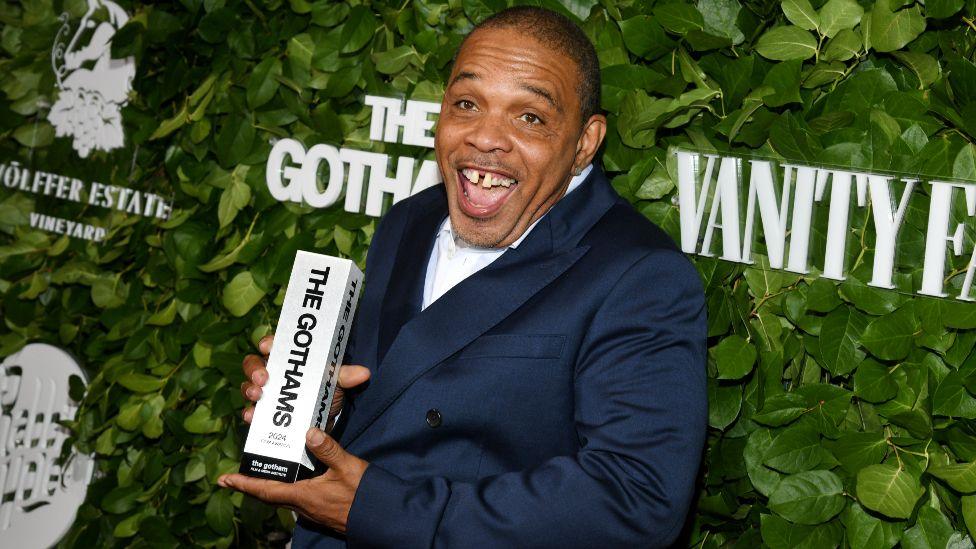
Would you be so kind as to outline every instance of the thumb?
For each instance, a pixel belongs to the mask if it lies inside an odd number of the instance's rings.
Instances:
[[[331,467],[340,465],[343,459],[349,454],[341,447],[337,441],[323,431],[313,427],[308,430],[306,437],[307,447],[322,463]]]

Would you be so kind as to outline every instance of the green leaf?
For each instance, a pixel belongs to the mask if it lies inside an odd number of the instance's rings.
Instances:
[[[838,307],[825,318],[822,325],[820,335],[821,355],[825,362],[824,366],[834,375],[845,375],[854,370],[863,359],[865,355],[858,347],[858,342],[869,321],[855,309],[848,307]]]
[[[914,312],[914,308],[910,306],[903,306],[892,313],[872,320],[867,326],[861,340],[862,345],[879,358],[887,360],[894,360],[901,359],[907,356],[913,347],[913,338],[919,329],[919,325]]]
[[[683,35],[693,30],[700,30],[704,29],[704,21],[702,15],[694,6],[682,3],[672,3],[670,4],[660,4],[655,7],[653,12],[655,20],[662,26],[670,32]]]
[[[250,152],[255,135],[255,130],[250,121],[242,116],[231,115],[225,122],[217,135],[216,148],[217,157],[223,167],[230,169],[234,167],[244,159]]]
[[[857,56],[863,46],[863,41],[860,34],[854,30],[842,30],[827,42],[822,59],[829,61],[847,61]]]
[[[958,12],[965,5],[965,0],[926,0],[925,5],[925,15],[930,18],[941,19],[950,17]]]
[[[742,7],[738,0],[698,0],[696,4],[699,11],[702,15],[704,24],[704,31],[710,35],[727,38],[733,44],[739,44],[744,41],[745,36],[739,27],[738,22]]]
[[[183,426],[188,432],[196,434],[202,434],[213,433],[219,431],[222,424],[219,419],[212,417],[212,413],[210,407],[204,404],[200,404],[193,413],[185,418]]]
[[[265,293],[255,282],[253,276],[249,271],[243,271],[235,276],[225,287],[222,296],[222,303],[227,310],[235,316],[239,317],[245,314],[249,311],[264,297]]]
[[[143,374],[130,372],[119,377],[118,383],[124,387],[136,393],[146,393],[158,391],[165,384],[165,380],[154,376]]]
[[[807,31],[795,26],[788,25],[773,28],[762,35],[756,44],[756,51],[766,58],[779,61],[804,60],[814,56],[817,51],[817,40]]]
[[[103,276],[93,280],[91,287],[91,297],[96,306],[100,308],[109,309],[118,307],[125,303],[129,290],[129,286],[121,281],[115,276],[111,277]]]
[[[969,540],[960,544],[963,540],[959,539],[959,534],[955,532],[949,520],[938,510],[929,506],[922,506],[919,510],[915,525],[906,531],[903,537],[901,546],[905,549],[932,549],[936,548],[957,549],[971,548],[973,543]],[[956,538],[956,543],[952,543],[953,538]]]
[[[871,13],[870,32],[870,47],[879,52],[891,52],[900,49],[920,35],[925,29],[926,23],[918,5],[893,12],[884,2],[878,2]]]
[[[188,107],[185,103],[180,110],[172,117],[161,122],[150,136],[149,140],[156,140],[167,136],[184,125],[189,121],[189,116]]]
[[[766,453],[774,440],[770,429],[758,429],[749,436],[743,452],[743,457],[749,478],[756,490],[768,497],[776,487],[782,478],[781,474],[767,467],[763,463]]]
[[[863,468],[857,475],[856,487],[858,499],[866,507],[892,518],[905,519],[910,516],[916,503],[924,491],[920,484],[919,479],[906,470],[890,464],[878,464]]]
[[[714,348],[715,361],[719,372],[719,379],[739,379],[751,372],[757,356],[757,351],[753,345],[740,336],[733,335],[725,338]]]
[[[820,437],[816,430],[807,423],[801,422],[786,428],[776,435],[772,443],[765,453],[764,464],[778,471],[785,473],[797,473],[809,470],[820,464],[824,457],[824,452]]]
[[[773,93],[763,95],[762,100],[767,106],[778,107],[794,102],[798,103],[802,101],[799,91],[801,76],[802,61],[796,60],[776,64],[768,71],[762,85],[773,88]]]
[[[721,385],[713,379],[708,379],[709,425],[717,429],[724,429],[734,421],[738,415],[742,404],[742,388],[738,385]]]
[[[668,52],[673,43],[665,34],[660,24],[650,16],[644,15],[639,15],[620,22],[619,25],[624,43],[629,51],[641,57],[655,58]]]
[[[793,393],[780,393],[767,398],[760,412],[754,415],[753,419],[760,423],[771,426],[779,426],[784,425],[793,421],[807,411],[809,407],[805,399],[800,395]]]
[[[226,490],[220,490],[212,493],[205,509],[205,515],[208,525],[219,534],[229,534],[233,531],[234,521],[234,506],[230,499],[230,492]]]
[[[919,89],[924,89],[928,87],[939,79],[941,75],[941,68],[937,60],[928,54],[918,52],[904,51],[896,51],[891,54],[911,69],[920,81]]]
[[[781,3],[781,7],[788,20],[801,29],[810,30],[816,30],[820,24],[820,17],[812,6],[808,0],[785,0]]]
[[[971,495],[961,497],[962,514],[967,530],[972,538],[974,536],[974,532],[976,532],[976,496]]]
[[[846,31],[854,29],[861,21],[864,11],[860,4],[855,0],[830,0],[819,10],[820,26],[820,32],[826,36],[832,38],[838,35],[842,31]]]
[[[274,97],[280,85],[276,77],[281,75],[282,71],[282,66],[280,60],[276,57],[268,57],[255,66],[249,79],[246,92],[246,97],[249,108],[254,110],[264,105]]]
[[[891,376],[888,368],[879,362],[869,359],[859,365],[853,377],[855,395],[869,402],[880,403],[894,398],[897,393],[897,385]]]
[[[351,53],[359,50],[369,42],[377,28],[378,24],[374,15],[371,9],[362,5],[351,8],[349,16],[343,25],[340,37],[341,53]]]
[[[14,139],[22,145],[30,148],[45,147],[52,143],[55,134],[53,126],[49,123],[39,121],[18,127],[13,133]]]
[[[853,502],[843,513],[842,520],[846,528],[847,539],[851,549],[889,549],[897,544],[901,537],[903,523],[894,523],[874,517],[865,511],[862,506]]]
[[[219,226],[222,228],[231,223],[239,211],[245,207],[249,202],[251,197],[251,189],[244,180],[244,175],[238,175],[239,170],[246,174],[247,169],[241,170],[235,169],[230,185],[222,191],[218,207],[218,216]],[[246,166],[239,166],[239,168],[246,168]]]
[[[976,419],[976,398],[969,394],[965,386],[965,381],[960,373],[954,371],[947,374],[937,386],[932,396],[932,411],[933,415],[964,418],[969,419]]]
[[[838,437],[836,441],[828,442],[828,447],[839,462],[842,468],[852,474],[856,474],[859,470],[867,466],[881,463],[888,450],[887,438],[880,432],[847,432]]]
[[[971,493],[976,492],[976,462],[968,463],[931,464],[926,472],[944,481],[952,487],[956,491],[964,493]]]
[[[290,71],[289,76],[300,85],[306,84],[309,78],[312,59],[315,49],[315,45],[311,36],[306,33],[301,33],[291,38],[288,42],[286,54]]]
[[[132,485],[125,487],[118,487],[113,489],[104,496],[101,501],[101,507],[107,512],[113,514],[123,514],[128,512],[135,508],[137,502],[136,500],[142,493],[142,486],[136,485]]]
[[[186,482],[193,482],[204,477],[206,473],[206,464],[204,460],[201,456],[192,456],[186,463],[186,467],[184,476]]]
[[[144,517],[143,512],[137,512],[137,513],[126,518],[118,523],[113,530],[113,536],[120,538],[128,538],[134,536],[138,531],[139,524]]]
[[[840,513],[846,503],[843,493],[843,484],[837,475],[829,471],[815,470],[788,476],[781,480],[769,499],[769,506],[772,511],[792,522],[799,524],[812,525],[824,523]]]
[[[835,521],[815,526],[809,526],[794,524],[774,515],[762,514],[761,519],[761,531],[762,541],[772,549],[822,549],[828,547],[837,547],[840,543],[844,532]]]
[[[376,65],[376,70],[384,74],[397,74],[405,68],[412,58],[416,58],[417,54],[412,47],[403,45],[384,52],[372,55]]]

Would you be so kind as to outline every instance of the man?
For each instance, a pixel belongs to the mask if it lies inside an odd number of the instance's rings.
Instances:
[[[342,366],[339,385],[357,392],[343,410],[333,437],[310,429],[308,447],[329,469],[323,476],[291,485],[233,475],[222,477],[221,484],[297,510],[304,519],[295,531],[295,547],[371,546],[378,547],[649,547],[669,544],[680,531],[691,500],[706,429],[704,301],[697,273],[663,233],[616,195],[599,168],[590,165],[605,135],[606,120],[599,112],[599,67],[592,45],[574,23],[545,9],[523,7],[506,10],[480,24],[460,46],[449,80],[436,133],[435,154],[445,183],[393,206],[377,230],[367,258],[367,279],[347,360],[363,366]],[[245,358],[245,396],[255,401],[268,374],[261,356]]]

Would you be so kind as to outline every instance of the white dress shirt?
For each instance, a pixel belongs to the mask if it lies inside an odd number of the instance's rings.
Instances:
[[[455,236],[449,216],[441,225],[427,266],[424,289],[422,309],[425,309],[457,284],[490,264],[510,248],[516,248],[527,236],[542,218],[534,222],[516,241],[504,248],[484,248],[469,245]],[[592,171],[592,163],[571,179],[565,195],[567,195],[580,185]]]

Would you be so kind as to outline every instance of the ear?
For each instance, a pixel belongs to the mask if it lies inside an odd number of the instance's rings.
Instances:
[[[593,158],[603,142],[606,133],[607,125],[607,121],[605,116],[601,114],[593,114],[586,122],[577,143],[573,167],[574,172],[581,170],[591,163]]]

